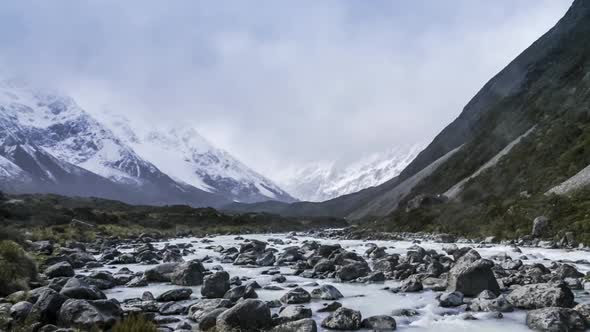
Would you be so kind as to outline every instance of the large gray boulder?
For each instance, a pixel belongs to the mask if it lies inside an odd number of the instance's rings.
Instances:
[[[526,323],[529,328],[538,331],[564,332],[579,331],[585,331],[585,320],[577,311],[568,308],[554,307],[540,309],[534,310],[528,312],[526,318]]]
[[[202,299],[198,302],[189,308],[189,318],[196,322],[200,322],[206,315],[214,310],[222,308],[222,309],[226,309],[232,306],[232,302],[226,299],[217,298],[219,299]]]
[[[92,328],[107,329],[113,326],[116,322],[122,318],[123,312],[120,306],[116,300],[97,300],[91,301],[75,299],[69,299],[62,305],[58,315],[58,321],[59,325],[74,328],[78,328],[84,330],[91,330]]]
[[[172,283],[176,285],[187,286],[195,286],[203,284],[204,273],[206,270],[200,261],[194,260],[184,263],[183,263],[174,268],[173,272],[170,275],[170,279]]]
[[[574,296],[571,290],[566,285],[555,285],[547,283],[543,283],[539,284],[535,284],[522,286],[512,291],[507,297],[507,299],[514,307],[524,309],[536,309],[550,307],[560,307],[571,308],[574,304]]]
[[[35,320],[44,324],[56,324],[58,316],[60,309],[63,304],[69,298],[49,288],[45,288],[39,296],[33,306],[31,311],[31,315]]]
[[[312,310],[303,306],[297,305],[286,306],[279,314],[279,318],[278,319],[280,323],[283,323],[291,321],[295,321],[303,319],[312,317]]]
[[[386,315],[379,315],[377,316],[373,316],[363,319],[361,324],[362,328],[367,329],[374,331],[392,331],[396,329],[397,325],[396,321],[393,317]]]
[[[357,330],[361,328],[362,316],[360,312],[358,311],[342,307],[341,307],[327,317],[322,321],[321,326],[327,329],[338,330]]]
[[[336,277],[342,281],[350,281],[358,278],[367,276],[371,271],[367,263],[365,262],[355,262],[342,266],[336,273]]]
[[[164,264],[159,264],[150,268],[146,269],[144,273],[144,278],[149,282],[171,282],[172,275],[176,270],[176,268],[181,264],[177,263],[162,263]]]
[[[452,292],[457,291],[462,293],[466,296],[471,297],[476,296],[484,290],[488,290],[498,294],[500,293],[500,288],[492,270],[494,263],[486,259],[481,259],[478,253],[474,250],[471,250],[457,260],[456,265],[448,272],[448,282],[447,291]]]
[[[188,288],[179,288],[177,289],[173,289],[165,292],[159,295],[155,300],[159,302],[163,302],[180,301],[189,299],[192,294],[192,289]]]
[[[270,328],[272,325],[272,320],[270,310],[267,304],[263,301],[252,299],[247,299],[240,302],[233,307],[227,310],[218,316],[216,322],[216,332],[234,332],[238,331],[243,332],[256,332]]]
[[[78,299],[93,300],[106,299],[106,295],[95,286],[88,283],[83,279],[74,277],[69,279],[62,288],[60,292],[63,295],[69,298]]]
[[[201,293],[203,297],[208,298],[220,298],[224,297],[225,293],[230,289],[230,277],[228,273],[224,271],[219,271],[204,277],[203,285],[201,289]]]
[[[344,297],[340,291],[335,287],[331,285],[327,284],[323,284],[325,285],[322,285],[318,288],[313,289],[311,292],[311,297],[315,299],[328,300],[336,300],[340,299]]]

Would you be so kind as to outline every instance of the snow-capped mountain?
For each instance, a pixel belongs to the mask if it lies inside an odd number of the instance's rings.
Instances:
[[[151,134],[140,140],[126,134],[123,139],[76,104],[73,99],[57,92],[34,88],[24,83],[13,81],[0,81],[0,189],[27,192],[52,192],[87,196],[91,195],[119,199],[133,203],[156,204],[190,204],[196,206],[219,206],[239,199],[250,202],[266,200],[293,200],[290,196],[271,183],[263,181],[262,177],[249,188],[244,178],[256,174],[240,163],[238,169],[225,165],[228,170],[223,177],[220,170],[210,173],[205,172],[214,169],[208,155],[191,154],[190,143],[205,141],[201,136],[189,137],[196,132],[186,131],[181,133]],[[198,163],[202,157],[202,163],[212,166],[198,174],[201,184],[182,173],[169,174],[159,168],[160,164],[169,171],[175,163],[168,163],[163,151],[182,151],[181,158],[186,159],[190,157],[193,163]],[[241,179],[235,174],[246,170]],[[228,154],[224,161],[233,161]]]
[[[179,182],[185,183],[205,191],[219,193],[235,201],[248,203],[270,200],[290,202],[296,200],[270,180],[249,168],[226,151],[216,147],[197,132],[193,127],[171,127],[154,129],[136,125],[123,116],[109,112],[102,112],[101,119],[142,157],[148,159],[164,172]]]
[[[287,171],[285,175],[281,177],[280,185],[294,195],[298,199],[315,202],[328,200],[343,195],[359,191],[366,188],[379,185],[397,176],[418,154],[424,148],[423,143],[408,147],[398,147],[382,153],[378,153],[344,167],[339,167],[333,162],[320,162],[308,165],[298,169]]]

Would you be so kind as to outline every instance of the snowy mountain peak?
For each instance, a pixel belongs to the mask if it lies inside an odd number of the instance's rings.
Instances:
[[[418,144],[407,147],[397,147],[385,152],[374,154],[356,162],[340,168],[333,162],[316,162],[297,169],[287,171],[279,183],[296,197],[302,200],[313,201],[325,201],[343,195],[348,194],[381,184],[397,176],[418,154],[423,148],[425,144]]]

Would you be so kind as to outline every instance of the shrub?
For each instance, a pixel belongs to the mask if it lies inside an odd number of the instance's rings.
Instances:
[[[131,314],[119,322],[113,327],[112,332],[157,332],[157,328],[151,321],[147,320],[145,316],[140,314]]]
[[[0,296],[4,296],[20,290],[27,290],[29,281],[37,279],[37,271],[36,264],[16,242],[8,240],[0,241],[0,283],[3,287],[0,287]]]

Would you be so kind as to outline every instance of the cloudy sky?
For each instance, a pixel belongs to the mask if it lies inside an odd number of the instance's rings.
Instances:
[[[37,0],[4,0],[0,5],[0,74],[18,76],[67,91],[91,112],[99,112],[106,108],[125,115],[135,122],[148,122],[155,126],[164,124],[193,125],[209,140],[226,149],[257,170],[275,179],[283,175],[285,169],[315,161],[332,160],[345,164],[375,152],[428,140],[459,114],[461,109],[482,85],[537,38],[554,25],[573,0],[428,0],[384,1],[339,0],[255,1]]]

